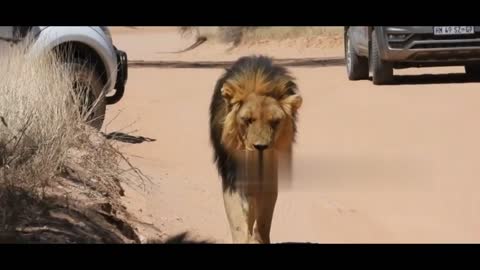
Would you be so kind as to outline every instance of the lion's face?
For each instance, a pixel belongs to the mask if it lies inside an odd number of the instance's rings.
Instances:
[[[267,65],[262,67],[260,59],[260,63],[247,64],[239,71],[224,81],[221,90],[221,94],[225,102],[226,113],[225,118],[221,120],[223,125],[222,142],[227,149],[232,151],[237,150],[260,151],[272,148],[279,150],[287,148],[293,141],[295,130],[295,116],[302,103],[302,98],[297,92],[297,87],[292,76],[285,70]]]
[[[286,121],[288,121],[286,113],[282,109],[279,103],[273,98],[266,96],[261,96],[251,93],[244,101],[237,114],[237,127],[239,135],[242,139],[246,149],[251,151],[255,149],[261,151],[271,147],[275,142]]]
[[[228,116],[230,125],[227,129],[236,134],[236,139],[240,141],[237,147],[241,146],[244,150],[251,151],[262,151],[270,148],[274,148],[280,143],[290,143],[293,138],[293,115],[300,106],[302,102],[302,98],[296,94],[288,96],[278,100],[269,96],[251,93],[242,98],[241,102],[234,103]]]

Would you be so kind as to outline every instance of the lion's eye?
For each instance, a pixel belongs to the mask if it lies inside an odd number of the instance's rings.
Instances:
[[[270,123],[273,128],[276,128],[278,125],[280,121],[278,120],[271,120]]]
[[[247,117],[243,118],[244,123],[248,125],[249,125],[254,122],[254,119],[250,117]]]

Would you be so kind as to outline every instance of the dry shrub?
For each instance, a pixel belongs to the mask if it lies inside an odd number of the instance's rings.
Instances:
[[[15,46],[3,48],[0,54],[0,234],[13,229],[19,224],[21,217],[29,217],[28,203],[24,203],[24,198],[33,198],[45,202],[49,191],[60,185],[58,181],[65,178],[69,171],[75,171],[77,175],[89,177],[81,180],[98,186],[90,190],[100,190],[102,195],[112,198],[111,192],[119,190],[119,185],[112,187],[120,179],[132,179],[131,175],[126,175],[122,161],[126,162],[130,172],[139,179],[145,179],[138,170],[133,167],[117,148],[108,141],[96,130],[88,126],[86,122],[89,111],[81,106],[80,97],[73,90],[74,74],[52,54],[33,55],[29,53],[30,42],[26,41]]]
[[[238,45],[242,40],[243,33],[255,27],[194,27],[188,26],[190,27],[179,27],[179,32],[185,36],[189,36],[193,35],[197,37],[206,37],[207,39],[223,43],[232,43]]]
[[[205,36],[212,40],[224,43],[232,43],[236,46],[242,43],[253,43],[266,40],[282,41],[290,39],[297,39],[304,38],[308,39],[315,38],[343,38],[343,27],[255,27],[237,26],[235,27],[180,27],[179,30],[183,35],[190,35],[194,34],[198,36]]]
[[[246,42],[252,42],[264,40],[274,40],[278,41],[290,39],[313,38],[321,38],[343,36],[343,27],[256,27],[250,31],[245,31],[242,39]]]
[[[0,178],[3,184],[20,186],[25,184],[31,187],[43,186],[48,179],[55,175],[65,157],[67,149],[73,145],[78,134],[78,130],[82,123],[82,117],[77,100],[73,94],[71,76],[66,68],[59,63],[53,55],[49,54],[38,55],[34,56],[28,53],[28,43],[22,43],[13,47],[5,48],[0,55]]]

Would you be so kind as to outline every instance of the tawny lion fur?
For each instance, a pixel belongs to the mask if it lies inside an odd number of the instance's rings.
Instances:
[[[222,180],[225,207],[234,243],[270,243],[270,231],[273,213],[277,197],[279,172],[284,173],[288,179],[291,169],[292,147],[296,132],[296,120],[297,112],[303,102],[293,78],[284,67],[273,64],[271,59],[263,56],[240,57],[220,78],[215,87],[210,107],[210,137],[214,152],[214,160]]]

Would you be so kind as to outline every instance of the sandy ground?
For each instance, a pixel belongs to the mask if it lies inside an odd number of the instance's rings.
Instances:
[[[290,68],[297,79],[305,101],[299,115],[298,140],[295,150],[294,174],[295,180],[291,189],[281,191],[275,213],[271,237],[273,242],[368,243],[391,242],[397,243],[412,242],[480,242],[480,192],[479,176],[480,130],[476,125],[480,116],[480,84],[466,81],[462,68],[411,69],[398,71],[400,84],[392,86],[373,86],[370,81],[349,82],[344,67],[308,67]],[[222,69],[171,69],[131,68],[125,99],[108,109],[108,118],[115,119],[106,127],[107,131],[119,131],[155,139],[157,141],[123,145],[124,149],[130,156],[130,160],[153,179],[145,192],[129,190],[127,200],[130,210],[146,223],[154,226],[162,232],[153,236],[173,235],[180,232],[189,231],[199,238],[223,242],[231,242],[221,194],[220,179],[212,162],[212,152],[208,139],[208,107],[214,85]],[[113,34],[118,47],[126,50],[132,59],[139,57],[164,58],[151,52],[164,50],[181,49],[190,43],[177,37],[172,29],[157,28],[146,31],[119,30]],[[210,49],[203,57],[213,61],[252,52],[247,50],[231,55]],[[294,49],[287,50],[283,56],[280,49],[270,48],[275,57],[289,57]],[[312,49],[295,55],[299,58],[309,57],[316,52]],[[341,56],[342,48],[334,48],[325,54]],[[165,59],[188,58],[184,55],[167,55]]]

